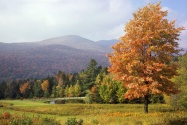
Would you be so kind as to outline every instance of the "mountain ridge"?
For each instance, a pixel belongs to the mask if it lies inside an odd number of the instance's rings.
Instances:
[[[97,43],[88,39],[77,36],[64,36],[62,37],[53,38],[37,42],[12,43],[0,43],[0,70],[1,68],[0,77],[0,81],[14,79],[38,78],[41,78],[53,75],[60,70],[66,72],[71,73],[78,72],[85,69],[91,59],[95,59],[98,63],[98,65],[106,66],[110,65],[106,56],[106,54],[111,51],[106,47],[101,46]],[[63,39],[66,38],[66,41]],[[86,42],[87,40],[87,44],[85,44]],[[80,44],[79,46],[76,44]],[[68,37],[68,41],[67,38]]]

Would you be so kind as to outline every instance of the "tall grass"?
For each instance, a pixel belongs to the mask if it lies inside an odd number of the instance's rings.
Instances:
[[[187,111],[174,111],[173,108],[165,104],[153,104],[149,105],[149,113],[144,115],[143,110],[143,105],[141,104],[61,104],[63,105],[57,104],[53,105],[47,104],[45,104],[41,102],[25,101],[21,101],[17,100],[18,101],[4,101],[2,102],[7,104],[6,105],[0,109],[0,114],[5,111],[10,111],[8,112],[14,113],[18,112],[28,114],[33,114],[38,115],[41,117],[52,117],[56,119],[56,120],[60,120],[61,124],[65,124],[68,118],[72,118],[83,119],[84,122],[83,125],[99,125],[97,124],[104,125],[171,125],[169,124],[183,125],[187,124]],[[7,103],[11,103],[13,105],[8,105]]]

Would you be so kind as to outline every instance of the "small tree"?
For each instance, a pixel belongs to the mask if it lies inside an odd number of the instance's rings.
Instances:
[[[28,97],[29,96],[28,93],[29,95],[28,91],[30,88],[30,86],[28,82],[24,83],[23,85],[21,85],[19,89],[20,89],[20,93],[23,94],[24,97]]]
[[[74,95],[75,97],[79,97],[81,93],[81,89],[80,84],[78,79],[76,83],[73,87],[74,87]]]
[[[104,101],[104,102],[108,103],[112,103],[116,101],[116,94],[117,86],[115,81],[114,80],[113,81],[111,77],[107,75],[107,77],[106,75],[102,82],[100,87],[99,88],[99,92],[100,96]]]
[[[65,88],[64,94],[66,98],[67,97],[69,96],[69,88],[68,84]]]
[[[108,56],[110,62],[112,66],[109,68],[109,72],[115,74],[115,78],[121,80],[127,89],[125,96],[125,98],[131,99],[143,97],[145,101],[144,105],[144,109],[145,113],[148,113],[148,102],[150,94],[176,94],[178,91],[175,85],[171,80],[173,76],[177,75],[176,68],[177,70],[177,65],[171,62],[173,56],[178,54],[179,52],[177,40],[179,40],[180,31],[184,29],[183,27],[175,28],[175,21],[169,21],[163,17],[167,16],[167,11],[163,11],[160,2],[156,4],[150,4],[140,9],[135,13],[133,15],[133,19],[126,24],[125,31],[126,33],[119,41],[114,47],[113,45],[114,52]]]
[[[34,92],[34,96],[37,97],[41,97],[43,92],[42,91],[41,82],[42,84],[41,80],[36,80],[38,81],[35,81],[32,89]]]
[[[44,96],[47,97],[49,96],[49,89],[48,91],[49,87],[49,83],[48,80],[44,80],[42,84],[41,85],[42,89],[44,92]]]
[[[124,86],[123,83],[122,84],[119,80],[117,83],[116,81],[117,87],[117,89],[116,94],[118,102],[123,103],[124,101],[124,95],[125,91],[126,91]]]
[[[67,96],[72,97],[74,96],[74,88],[71,84],[70,87],[68,89],[68,93],[69,95]]]

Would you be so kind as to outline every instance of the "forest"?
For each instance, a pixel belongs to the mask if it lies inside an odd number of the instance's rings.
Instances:
[[[88,99],[87,103],[114,103],[112,104],[119,103],[142,103],[144,102],[143,98],[139,98],[131,100],[124,98],[124,95],[127,90],[122,83],[118,80],[114,80],[111,74],[107,71],[107,67],[98,66],[95,59],[91,59],[86,69],[78,73],[71,74],[60,71],[54,76],[49,76],[45,78],[41,79],[30,79],[16,80],[4,81],[0,83],[0,99],[37,99],[52,98],[75,97],[87,97]],[[173,79],[182,92],[177,95],[168,96],[161,94],[155,94],[150,95],[149,99],[149,103],[169,103],[177,108],[187,107],[186,103],[187,101],[185,96],[184,96],[187,91],[184,89],[187,87],[186,82],[186,73],[187,53],[182,56],[173,58],[173,62],[177,63],[181,68],[177,71],[181,74]]]
[[[86,70],[82,70],[81,72],[71,74],[60,71],[54,76],[49,76],[45,78],[41,79],[31,79],[15,80],[5,81],[0,84],[0,98],[3,99],[17,99],[38,98],[44,98],[75,97],[82,97],[89,96],[91,102],[100,103],[122,103],[125,101],[123,97],[124,92],[125,94],[125,89],[122,83],[118,81],[113,80],[111,75],[107,72],[107,67],[98,66],[96,60],[91,58],[90,62],[87,67]]]
[[[86,96],[90,98],[90,103],[124,103],[124,102],[128,103],[129,101],[124,99],[124,94],[126,91],[125,87],[123,85],[120,81],[114,80],[113,81],[112,75],[108,73],[107,68],[107,67],[98,66],[96,60],[92,59],[91,59],[86,69],[78,73],[70,74],[60,71],[54,76],[50,76],[43,79],[32,79],[14,80],[0,83],[0,98],[3,99],[22,99],[43,98],[76,97],[84,97]],[[163,102],[164,101],[162,96],[158,95],[154,96],[152,95],[153,102]],[[133,101],[130,101],[130,103],[141,103],[142,99],[137,99]]]

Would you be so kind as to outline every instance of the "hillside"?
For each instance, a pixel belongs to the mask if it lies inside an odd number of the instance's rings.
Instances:
[[[71,73],[80,71],[83,69],[85,69],[89,62],[92,58],[96,60],[99,65],[105,66],[109,66],[108,60],[106,54],[110,52],[107,47],[101,46],[95,42],[78,36],[66,36],[62,37],[54,38],[37,42],[19,43],[0,43],[0,70],[1,68],[0,77],[0,81],[4,80],[13,79],[37,78],[42,78],[54,74],[60,70]]]
[[[96,42],[93,41],[79,36],[73,35],[68,35],[66,36],[58,37],[45,40],[44,40],[38,43],[42,45],[46,45],[57,44],[64,45],[74,48],[84,50],[95,51],[100,52],[104,52],[104,54],[107,50],[108,51],[110,50],[106,47],[101,46],[101,45]]]
[[[97,41],[98,44],[104,47],[106,47],[110,49],[112,49],[110,48],[118,42],[118,39],[113,39],[111,40],[103,40]]]

